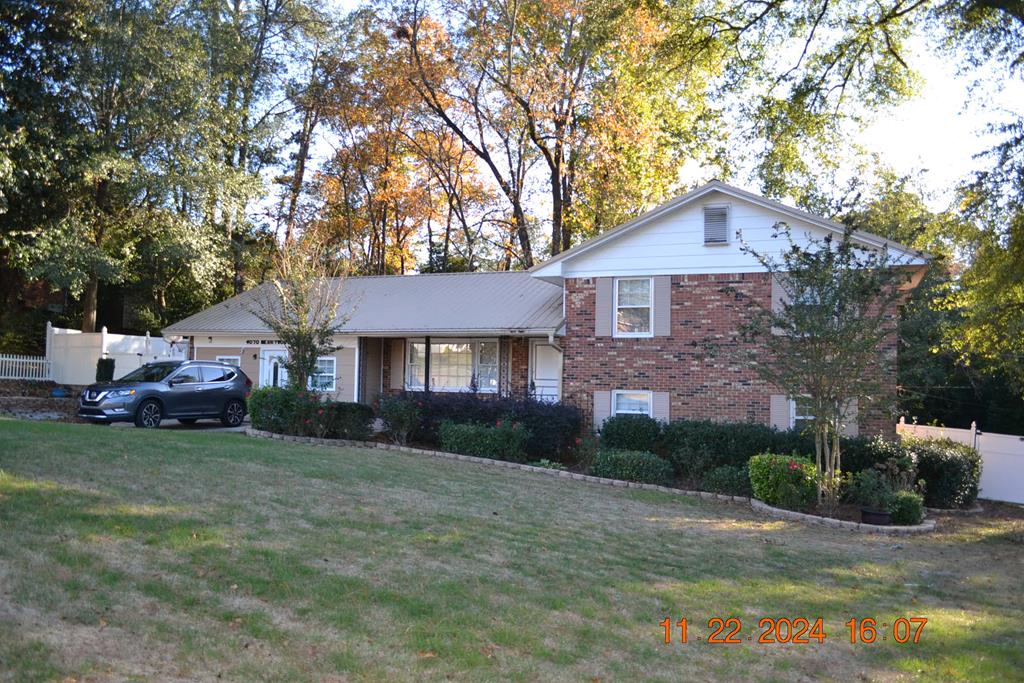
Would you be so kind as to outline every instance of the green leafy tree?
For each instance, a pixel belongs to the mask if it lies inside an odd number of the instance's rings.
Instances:
[[[760,378],[808,407],[813,417],[811,422],[818,473],[818,503],[830,510],[836,505],[841,464],[841,436],[849,404],[855,400],[859,411],[883,408],[895,398],[887,388],[887,379],[894,370],[895,359],[883,349],[895,332],[897,310],[910,276],[886,248],[872,249],[859,245],[850,229],[840,237],[794,239],[787,224],[776,225],[777,234],[785,236],[790,246],[780,253],[761,253],[744,243],[743,250],[755,257],[777,283],[782,295],[777,301],[763,301],[743,295],[737,305],[752,309],[740,332],[748,345],[747,362]]]
[[[275,260],[276,272],[272,278],[257,289],[250,309],[252,313],[276,334],[288,351],[288,358],[285,363],[290,385],[300,389],[306,389],[319,357],[333,353],[338,348],[334,338],[347,320],[348,313],[340,310],[340,301],[344,282],[342,266],[330,256],[330,251],[310,235],[290,243],[278,252]]]

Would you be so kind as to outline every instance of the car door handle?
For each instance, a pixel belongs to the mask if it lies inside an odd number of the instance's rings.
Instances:
[[[195,387],[194,391],[204,391],[205,389],[204,387],[198,386],[199,387]]]

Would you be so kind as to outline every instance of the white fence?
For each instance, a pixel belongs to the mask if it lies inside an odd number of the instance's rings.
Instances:
[[[108,333],[106,327],[95,333],[83,333],[79,331],[53,327],[48,324],[46,341],[47,357],[50,361],[52,380],[62,384],[79,385],[90,384],[95,381],[97,360],[102,357],[114,358],[115,362],[114,378],[118,378],[148,362],[163,360],[186,360],[188,347],[182,343],[175,344],[158,337],[115,334]]]
[[[0,354],[0,379],[27,380],[49,380],[51,376],[51,365],[49,360],[45,357],[8,354]]]
[[[982,457],[982,475],[980,483],[980,497],[1000,501],[1024,504],[1024,437],[1019,436],[982,432],[976,429],[972,422],[972,429],[956,429],[909,424],[902,417],[897,427],[897,434],[934,439],[945,438],[972,446],[978,450]]]

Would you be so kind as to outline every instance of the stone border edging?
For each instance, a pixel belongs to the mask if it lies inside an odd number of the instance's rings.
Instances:
[[[754,510],[774,517],[834,528],[839,528],[866,533],[879,533],[889,535],[901,535],[923,533],[934,531],[936,524],[935,520],[926,520],[919,526],[879,526],[821,517],[773,507],[753,498],[708,492],[680,489],[658,485],[624,481],[506,461],[379,442],[342,439],[327,439],[286,435],[245,427],[246,436],[321,446],[358,447],[400,452],[409,454],[470,462],[486,466],[527,471],[550,476],[608,486],[653,491],[696,498],[748,504]]]
[[[660,492],[704,499],[751,504],[751,498],[708,492],[681,489],[651,484],[639,483],[593,476],[564,470],[559,470],[506,461],[411,447],[379,442],[342,439],[322,439],[314,437],[300,437],[259,430],[248,427],[244,430],[247,436],[321,446],[357,447],[392,451],[438,458],[469,462],[494,467],[527,471],[550,476],[602,485]]]
[[[974,507],[967,509],[952,508],[952,509],[926,507],[925,509],[928,513],[935,514],[958,516],[966,516],[984,513],[984,509],[981,504],[976,502]]]
[[[908,535],[932,532],[936,527],[936,520],[925,519],[921,524],[913,526],[884,526],[860,523],[824,517],[774,507],[752,497],[749,502],[753,510],[778,518],[803,522],[816,525],[865,533],[879,533],[885,535]]]

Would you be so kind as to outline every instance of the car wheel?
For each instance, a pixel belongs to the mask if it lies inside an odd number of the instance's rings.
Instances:
[[[197,422],[197,418],[180,418],[177,420],[180,424],[187,425],[193,425]]]
[[[236,399],[228,402],[225,406],[221,419],[222,424],[227,427],[236,427],[242,424],[245,414],[245,407],[242,401]]]
[[[159,403],[154,400],[146,400],[138,407],[135,418],[135,425],[140,428],[158,428],[162,420],[162,409]]]

